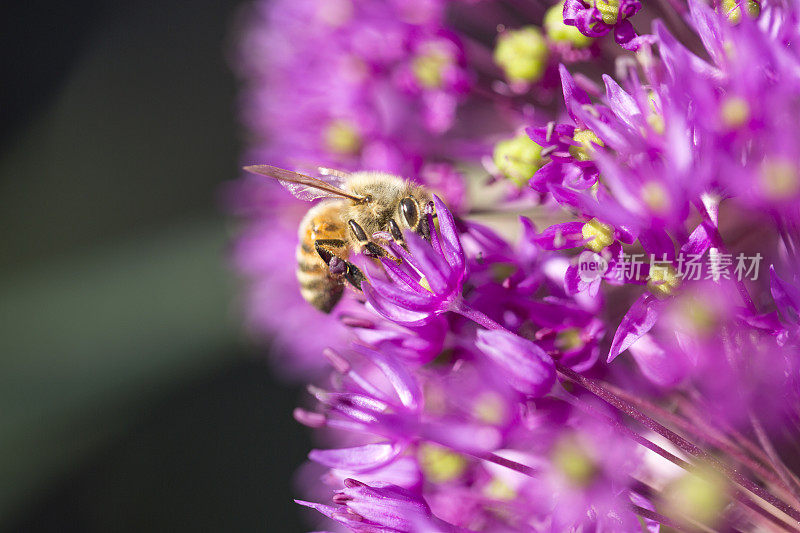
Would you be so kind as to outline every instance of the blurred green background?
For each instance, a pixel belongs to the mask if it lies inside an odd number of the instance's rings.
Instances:
[[[291,501],[291,475],[309,448],[305,431],[290,419],[299,391],[276,382],[262,353],[243,342],[235,302],[235,279],[227,272],[224,258],[230,230],[217,201],[219,184],[235,177],[240,146],[235,111],[236,86],[226,59],[232,40],[231,26],[239,1],[134,1],[122,3],[77,0],[69,2],[20,2],[5,7],[1,20],[4,62],[0,152],[0,531],[300,531],[299,512]]]

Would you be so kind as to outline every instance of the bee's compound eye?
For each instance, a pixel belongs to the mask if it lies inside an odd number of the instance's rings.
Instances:
[[[405,221],[410,228],[415,228],[419,220],[419,213],[416,202],[412,197],[407,197],[400,201],[400,211]]]

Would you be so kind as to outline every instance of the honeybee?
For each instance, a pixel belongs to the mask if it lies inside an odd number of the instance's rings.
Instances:
[[[430,239],[430,228],[427,215],[432,209],[432,194],[424,187],[392,174],[373,171],[347,173],[329,169],[319,169],[325,180],[267,165],[245,166],[247,171],[278,180],[299,199],[311,201],[321,198],[326,199],[310,208],[301,221],[298,234],[299,241],[296,253],[298,281],[303,298],[320,311],[329,313],[342,297],[347,281],[358,290],[366,278],[360,269],[349,260],[350,254],[360,252],[369,257],[399,260],[372,238],[375,233],[382,232],[404,247],[403,230],[410,229],[426,239]]]

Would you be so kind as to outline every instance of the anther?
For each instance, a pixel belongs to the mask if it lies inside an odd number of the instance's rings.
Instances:
[[[341,505],[345,505],[345,504],[353,499],[352,497],[342,492],[340,492],[333,495],[332,501],[337,504]]]
[[[349,372],[351,367],[349,362],[340,354],[336,351],[329,347],[324,349],[322,353],[331,364],[336,371],[342,374],[345,374]]]
[[[327,421],[325,415],[313,412],[300,408],[294,408],[293,415],[296,421],[308,427],[315,428],[320,428],[325,426]]]
[[[361,318],[349,316],[342,316],[340,319],[343,325],[353,328],[368,329],[375,329],[375,323],[369,320]]]

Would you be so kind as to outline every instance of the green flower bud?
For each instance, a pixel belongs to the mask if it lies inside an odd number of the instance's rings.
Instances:
[[[598,472],[598,468],[593,457],[588,452],[582,444],[576,438],[566,437],[560,440],[554,447],[552,457],[552,464],[571,485],[575,487],[587,487],[592,484]]]
[[[418,457],[419,463],[426,479],[434,483],[443,483],[455,480],[463,474],[468,465],[466,459],[461,455],[446,448],[430,443],[423,443],[419,446]]]
[[[772,158],[764,161],[761,166],[760,183],[762,193],[769,199],[778,201],[792,198],[800,192],[800,173],[797,165],[788,159],[782,158]]]
[[[686,473],[664,488],[663,495],[664,500],[660,506],[668,516],[675,516],[685,520],[701,524],[711,529],[715,529],[721,518],[729,500],[728,491],[728,486],[724,478],[709,467],[705,466],[698,469],[691,473]]]
[[[454,59],[451,54],[439,47],[432,46],[415,57],[412,62],[412,71],[416,79],[423,87],[431,89],[436,89],[442,86],[445,71],[453,65]]]
[[[722,102],[720,110],[722,121],[726,126],[732,129],[739,128],[747,124],[750,119],[750,108],[749,104],[744,98],[733,96],[729,96]]]
[[[759,1],[755,0],[722,0],[720,8],[731,23],[735,24],[741,21],[742,13],[742,7],[743,5],[747,15],[753,18],[757,18],[760,14],[761,7]]]
[[[520,29],[508,31],[499,36],[493,57],[496,64],[502,68],[508,80],[514,82],[536,82],[543,76],[547,63],[549,52],[546,41],[539,29],[532,26],[527,26]]]
[[[533,175],[543,164],[541,156],[541,146],[536,143],[523,133],[513,138],[502,141],[495,145],[493,156],[493,163],[503,175],[521,187],[526,185],[529,180]]]
[[[568,43],[575,48],[585,48],[591,45],[594,41],[594,39],[583,34],[574,26],[565,24],[563,18],[563,2],[550,8],[546,13],[544,20],[544,26],[547,36],[553,41],[561,43]]]
[[[360,133],[352,123],[343,119],[336,119],[331,121],[323,131],[323,142],[326,149],[333,153],[340,154],[351,155],[356,153],[361,149],[362,141]]]

